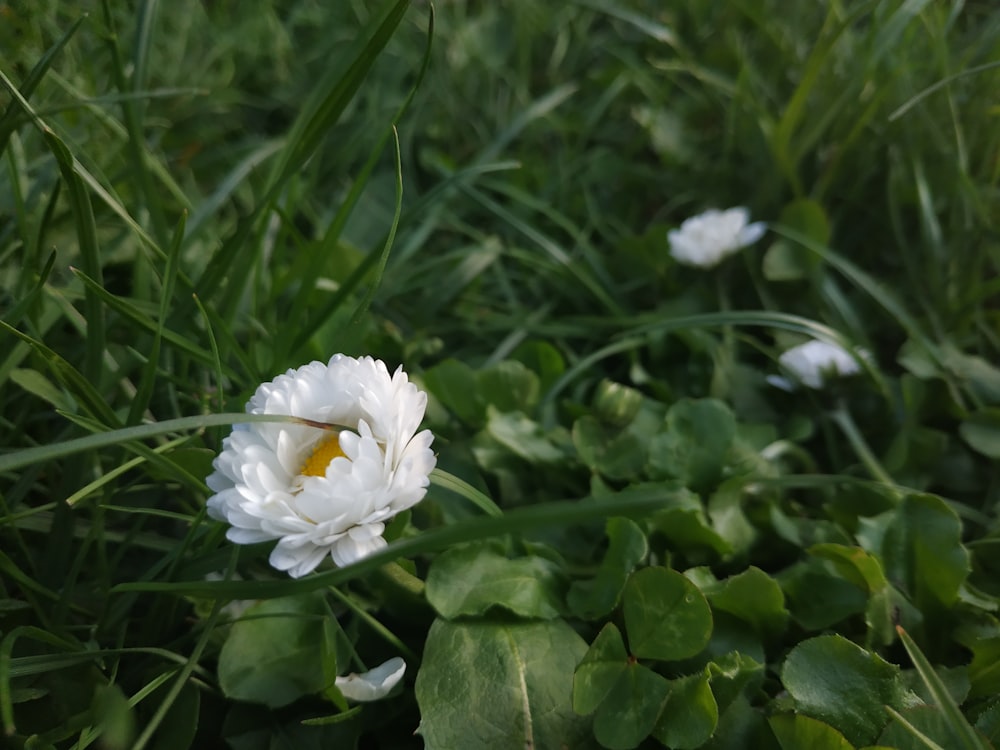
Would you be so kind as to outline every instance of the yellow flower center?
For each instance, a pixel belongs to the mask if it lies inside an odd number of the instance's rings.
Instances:
[[[334,458],[346,456],[339,445],[339,433],[335,432],[324,438],[318,443],[309,457],[304,463],[300,471],[300,475],[324,477],[327,468]]]

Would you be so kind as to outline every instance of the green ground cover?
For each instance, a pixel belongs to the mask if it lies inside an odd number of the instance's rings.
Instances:
[[[991,2],[910,0],[812,3],[771,0],[532,3],[420,2],[0,0],[0,545],[0,715],[4,746],[31,748],[715,748],[989,748],[1000,743],[1000,97],[1000,15]],[[351,565],[292,578],[267,564],[273,544],[234,545],[205,509],[213,458],[254,389],[283,371],[339,353],[378,357],[426,390],[437,463],[426,498],[387,525],[388,548]],[[741,205],[768,233],[709,269],[678,263],[667,239],[689,216]],[[853,352],[853,374],[807,388],[778,360],[782,352],[814,338]],[[338,678],[397,657],[407,661],[405,677],[379,702],[355,701]]]

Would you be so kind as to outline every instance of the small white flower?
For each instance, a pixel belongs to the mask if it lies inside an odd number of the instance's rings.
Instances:
[[[394,657],[374,669],[361,674],[352,673],[345,676],[337,677],[335,681],[336,686],[347,699],[359,702],[374,701],[386,696],[403,677],[406,665],[403,659],[399,657]]]
[[[766,378],[769,383],[785,390],[793,390],[796,382],[814,389],[822,388],[828,378],[853,375],[860,371],[860,367],[854,355],[838,345],[821,340],[812,340],[787,350],[780,355],[779,364],[794,377],[794,382],[781,376],[770,375]],[[870,358],[867,352],[858,350],[858,355],[864,359]]]
[[[367,356],[357,359],[337,354],[326,364],[317,361],[289,371],[260,386],[246,406],[248,413],[289,415],[348,428],[337,431],[293,423],[242,423],[235,426],[213,464],[215,471],[205,480],[214,494],[207,502],[208,515],[231,524],[226,536],[239,545],[278,540],[270,556],[270,564],[296,578],[313,571],[328,554],[337,566],[347,565],[386,546],[382,534],[387,520],[423,499],[436,458],[430,448],[433,437],[429,430],[416,433],[425,411],[426,395],[410,382],[400,367],[391,377],[384,363]]]
[[[703,268],[713,267],[726,257],[743,247],[754,243],[762,237],[768,226],[763,222],[749,223],[749,210],[744,207],[736,207],[723,211],[711,209],[684,221],[679,228],[668,232],[671,255],[680,263]]]

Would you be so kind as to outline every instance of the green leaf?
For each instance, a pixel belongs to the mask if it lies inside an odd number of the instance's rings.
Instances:
[[[461,420],[472,426],[479,426],[485,422],[485,406],[479,398],[476,382],[476,372],[466,364],[453,359],[446,359],[423,373],[423,382],[429,392],[445,405],[451,412]]]
[[[326,612],[319,594],[309,594],[263,601],[248,609],[241,620],[233,624],[219,655],[218,671],[220,686],[227,697],[266,705],[273,708],[283,706],[305,695],[320,692],[324,686],[323,667],[318,655],[318,645],[324,640],[322,619]]]
[[[574,672],[572,701],[574,711],[582,716],[594,712],[609,694],[628,666],[629,660],[620,631],[613,623],[607,623],[599,633]]]
[[[842,734],[829,725],[808,716],[788,714],[781,714],[770,717],[769,722],[772,730],[777,738],[782,750],[855,750],[854,745],[847,741]]]
[[[959,589],[970,573],[970,555],[962,543],[962,524],[957,514],[940,497],[924,494],[913,494],[905,498],[886,530],[882,545],[882,554],[888,579],[901,583],[916,605],[926,615],[953,605],[958,598]]]
[[[759,568],[752,566],[742,573],[732,576],[706,592],[710,603],[714,609],[725,611],[748,623],[758,635],[770,637],[780,635],[785,629],[789,615],[785,605],[784,593],[778,583]]]
[[[801,642],[788,655],[781,670],[782,682],[793,698],[799,711],[827,722],[841,732],[852,743],[860,745],[872,742],[889,719],[882,706],[902,708],[912,699],[904,685],[898,668],[839,635],[817,637]]]
[[[637,657],[669,661],[687,658],[698,654],[708,642],[712,631],[712,615],[707,601],[697,587],[681,574],[665,567],[652,567],[638,571],[632,575],[626,585],[623,596],[623,610],[630,651]]]
[[[781,572],[778,577],[788,603],[792,618],[804,628],[811,631],[822,630],[864,610],[867,602],[867,596],[863,590],[835,573],[831,564],[818,559],[812,559],[795,565]]]
[[[1000,694],[1000,638],[994,632],[991,637],[985,637],[977,633],[973,633],[970,638],[963,638],[963,644],[972,651],[973,657],[969,670],[969,674],[971,682],[970,697],[978,698]]]
[[[514,747],[558,748],[563,747],[588,747],[591,721],[574,714],[571,703],[573,670],[587,651],[586,643],[562,620],[526,623],[500,623],[484,621],[452,622],[438,619],[430,628],[415,688],[421,716],[418,732],[423,738],[427,749],[475,748],[503,750]]]
[[[667,746],[675,750],[684,750],[701,747],[713,734],[718,724],[719,710],[709,682],[709,670],[701,674],[692,675],[671,681],[670,693],[665,706],[653,731],[654,737]]]
[[[611,750],[626,750],[637,747],[652,731],[669,695],[670,685],[665,678],[641,664],[630,661],[615,683],[612,690],[595,715],[593,729],[595,737],[602,746]]]
[[[612,480],[634,480],[640,477],[647,461],[646,441],[632,430],[619,430],[607,426],[591,415],[584,415],[573,424],[572,440],[581,460],[591,469]]]
[[[553,443],[538,424],[520,412],[501,413],[491,405],[487,409],[488,420],[486,429],[489,435],[508,450],[529,462],[534,464],[559,462],[565,459],[565,453]]]
[[[681,487],[680,489],[670,491],[664,503],[664,508],[653,516],[651,520],[654,529],[670,541],[671,547],[692,560],[705,563],[713,561],[734,551],[732,545],[715,529],[706,516],[704,506],[699,496]]]
[[[899,626],[898,633],[920,676],[937,706],[942,713],[951,736],[947,745],[966,750],[985,750],[986,746],[981,741],[976,732],[961,712],[955,700],[942,680],[917,645],[905,630]]]
[[[607,520],[606,531],[608,539],[608,548],[595,577],[586,581],[576,581],[570,586],[567,596],[567,603],[572,613],[583,619],[593,620],[608,614],[617,606],[622,590],[629,575],[637,564],[648,555],[648,544],[645,536],[637,524],[627,518],[612,518]]]
[[[709,676],[714,697],[720,711],[725,711],[735,701],[746,693],[758,689],[764,677],[764,664],[738,651],[734,651],[717,658],[708,664],[706,670]]]
[[[699,491],[709,489],[719,481],[728,458],[729,450],[736,433],[736,422],[732,411],[722,402],[715,399],[681,399],[669,409],[666,418],[667,431],[653,437],[650,442],[649,455],[650,466],[654,473],[680,479],[687,486]]]
[[[482,615],[492,607],[499,606],[523,617],[551,619],[560,615],[560,578],[557,566],[551,561],[538,557],[524,557],[509,559],[498,550],[498,545],[473,544],[449,549],[438,557],[431,566],[426,581],[426,596],[428,601],[442,617],[450,619],[463,615]]]
[[[477,373],[478,392],[482,400],[502,412],[521,412],[530,413],[538,403],[540,386],[538,376],[519,361],[505,360]]]
[[[565,372],[565,360],[557,348],[547,341],[536,340],[523,342],[510,354],[511,358],[523,363],[538,376],[540,388],[545,391]]]
[[[968,445],[981,454],[992,459],[1000,459],[1000,409],[992,408],[977,411],[959,425],[959,433]]]
[[[844,578],[869,593],[877,592],[887,587],[888,583],[878,558],[859,547],[854,547],[837,544],[828,543],[814,545],[807,550],[810,554],[822,559],[829,560]]]

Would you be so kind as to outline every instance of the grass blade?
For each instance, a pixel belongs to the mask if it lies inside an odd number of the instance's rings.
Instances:
[[[962,750],[990,750],[982,740],[960,710],[943,682],[910,635],[898,624],[896,630],[916,669],[935,702],[943,713],[954,735],[960,741]],[[904,721],[902,717],[896,716],[897,720]]]

